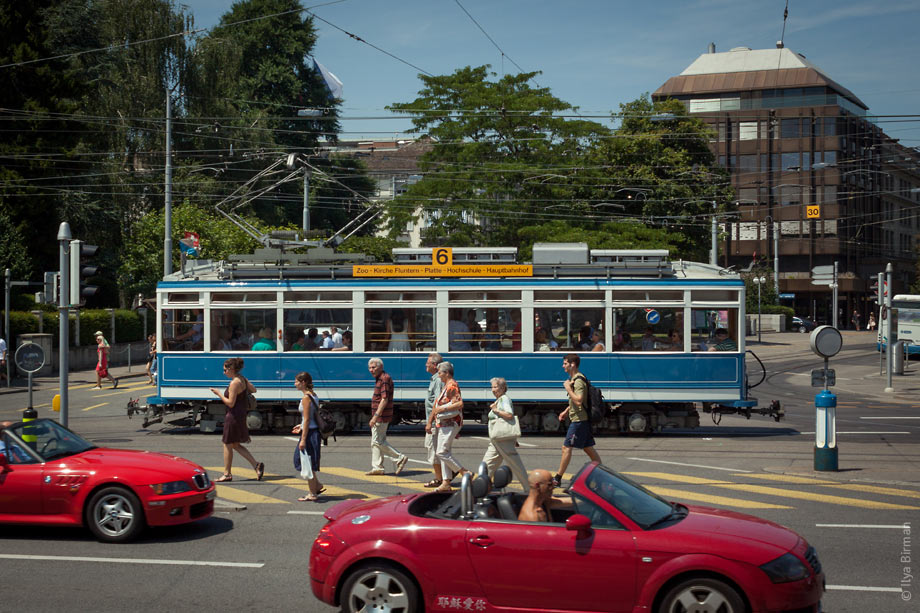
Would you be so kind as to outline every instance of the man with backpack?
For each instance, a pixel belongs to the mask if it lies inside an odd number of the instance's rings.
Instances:
[[[578,448],[583,450],[591,460],[600,462],[600,458],[594,448],[595,442],[592,434],[590,416],[588,409],[588,383],[586,377],[579,372],[580,358],[576,353],[566,354],[563,360],[563,368],[570,378],[563,383],[568,397],[568,407],[558,416],[561,423],[568,417],[571,421],[562,447],[562,454],[558,471],[553,480],[556,485],[560,485],[565,472],[571,460],[573,448]]]

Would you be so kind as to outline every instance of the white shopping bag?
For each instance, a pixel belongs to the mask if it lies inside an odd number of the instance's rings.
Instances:
[[[308,480],[312,479],[314,475],[312,468],[311,460],[309,455],[304,449],[299,450],[300,455],[301,467],[301,471],[300,475],[303,479]]]

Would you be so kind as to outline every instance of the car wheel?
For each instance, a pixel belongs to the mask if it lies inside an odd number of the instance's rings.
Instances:
[[[807,330],[805,326],[800,326],[798,330],[801,333],[807,333]]]
[[[114,543],[128,542],[136,537],[145,527],[145,520],[140,502],[136,495],[126,488],[114,486],[101,489],[91,499],[86,509],[86,522],[90,530],[100,541]]]
[[[355,613],[359,611],[384,610],[396,613],[413,613],[418,610],[418,591],[413,581],[402,571],[384,563],[376,563],[356,569],[348,577],[343,587],[341,600],[343,613]]]
[[[736,590],[719,580],[706,578],[696,578],[682,582],[671,589],[664,598],[659,609],[659,613],[742,613],[746,610],[744,603]]]

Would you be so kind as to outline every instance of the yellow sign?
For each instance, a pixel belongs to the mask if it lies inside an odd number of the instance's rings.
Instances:
[[[438,266],[452,266],[453,263],[452,258],[452,248],[446,247],[437,247],[432,250],[432,264]]]
[[[533,276],[533,265],[507,264],[475,264],[442,266],[432,265],[404,265],[383,264],[379,265],[353,265],[353,277],[528,277]]]
[[[820,218],[820,205],[810,205],[806,206],[806,210],[807,218],[811,219],[814,218]]]

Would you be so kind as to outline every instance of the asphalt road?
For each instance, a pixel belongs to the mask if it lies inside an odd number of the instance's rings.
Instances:
[[[886,395],[869,335],[847,333],[844,351],[830,365],[837,369],[838,419],[840,472],[813,471],[814,393],[808,373],[823,364],[808,350],[807,335],[764,335],[764,344],[748,346],[766,363],[767,379],[755,391],[763,405],[778,397],[787,409],[787,419],[779,424],[765,417],[724,417],[719,425],[708,423],[694,431],[672,431],[650,437],[603,437],[597,443],[603,461],[672,500],[738,510],[788,525],[816,546],[828,577],[824,611],[915,611],[916,578],[903,579],[904,555],[916,560],[920,512],[920,413],[913,399],[920,390],[920,366],[911,363],[906,376],[895,378],[897,393]],[[40,611],[78,607],[96,611],[221,609],[329,611],[310,594],[306,561],[311,541],[323,523],[321,512],[342,499],[415,492],[429,479],[420,429],[399,427],[390,441],[412,459],[401,476],[365,477],[371,459],[367,432],[342,436],[323,449],[321,479],[328,489],[322,503],[300,503],[295,500],[306,488],[291,468],[294,440],[286,435],[255,436],[250,449],[266,466],[266,479],[258,483],[249,467],[236,463],[233,483],[219,486],[218,510],[212,518],[190,525],[149,531],[139,542],[118,546],[98,544],[85,530],[0,526],[0,556],[4,570],[3,610]],[[150,392],[142,378],[124,378],[118,390],[93,390],[84,373],[71,376],[70,426],[101,446],[148,449],[184,456],[208,468],[212,477],[219,476],[221,461],[220,437],[157,424],[147,429],[124,415],[127,399]],[[557,467],[561,436],[526,436],[521,451],[526,467]],[[454,448],[457,456],[470,468],[478,464],[487,443],[483,426],[467,426]],[[18,418],[28,399],[25,392],[0,393],[0,419]],[[45,381],[35,393],[35,406],[45,416],[55,387]],[[760,378],[749,361],[751,381]]]

